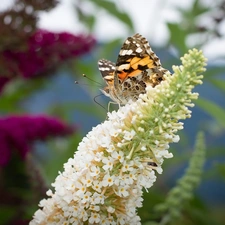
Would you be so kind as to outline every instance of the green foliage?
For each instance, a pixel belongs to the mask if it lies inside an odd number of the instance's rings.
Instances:
[[[196,139],[195,150],[190,160],[189,165],[185,173],[182,178],[177,181],[177,185],[171,189],[166,198],[164,202],[160,204],[155,206],[156,213],[160,213],[162,215],[161,220],[159,224],[169,224],[175,220],[180,219],[183,210],[188,202],[193,196],[193,192],[194,190],[200,182],[203,170],[203,166],[205,161],[205,144],[204,137],[203,133],[199,133]]]
[[[203,109],[206,112],[214,118],[218,123],[220,125],[225,129],[225,119],[224,121],[225,115],[225,109],[224,109],[218,105],[211,101],[206,99],[201,98],[196,102],[196,106],[197,105]]]
[[[116,19],[123,24],[132,32],[134,32],[134,28],[133,23],[130,16],[126,13],[120,10],[115,2],[106,0],[87,0],[85,1],[79,1],[74,3],[75,5],[75,10],[79,19],[85,26],[89,31],[93,31],[96,23],[96,13],[98,13],[100,9],[101,10],[109,14],[114,18],[112,19]],[[85,4],[87,4],[88,3],[92,3],[95,7],[96,8],[92,11],[87,13],[87,10],[85,10]]]
[[[114,17],[118,19],[119,21],[123,23],[133,32],[134,32],[134,29],[132,21],[130,17],[127,13],[123,12],[122,12],[117,8],[115,3],[110,1],[104,0],[89,0],[92,2],[101,9],[101,8],[105,10]]]
[[[180,149],[173,145],[174,158],[165,162],[164,171],[168,178],[161,175],[154,186],[145,195],[144,207],[139,211],[144,225],[175,224],[193,225],[198,224],[225,224],[224,207],[225,202],[222,207],[213,202],[208,203],[199,193],[194,192],[200,181],[213,182],[225,180],[224,147],[223,143],[218,144],[218,139],[224,138],[225,126],[225,108],[215,100],[205,98],[200,91],[200,97],[195,103],[202,111],[210,116],[210,120],[201,122],[201,118],[196,118],[206,134],[207,158],[207,171],[202,176],[205,150],[203,133],[199,133],[196,142],[195,150],[190,160],[188,150],[190,146],[191,139],[184,131],[181,135]],[[182,20],[166,23],[170,36],[167,45],[174,45],[181,56],[191,47],[202,49],[206,44],[217,40],[219,34],[219,38],[224,39],[217,28],[222,24],[217,22],[214,26],[203,26],[198,19],[207,16],[214,21],[213,12],[223,12],[222,1],[213,1],[214,7],[205,6],[203,1],[195,0],[189,8],[176,8]],[[97,62],[101,57],[114,61],[119,48],[126,37],[109,40],[105,45],[97,46],[87,58],[82,57],[65,65],[64,70],[70,69],[75,75],[74,80],[78,80],[81,84],[86,83],[90,84],[86,89],[91,96],[95,96],[98,89],[104,86],[97,67]],[[73,155],[81,138],[81,134],[77,133],[67,138],[50,140],[45,145],[45,154],[41,155],[36,152],[34,156],[36,167],[40,172],[47,187],[53,182],[58,172],[63,169],[63,163]],[[99,11],[107,13],[114,19],[120,22],[130,34],[136,33],[131,16],[118,7],[119,1],[95,0],[87,0],[83,1],[74,1],[74,11],[80,23],[88,33],[95,32]],[[32,80],[15,79],[9,83],[1,93],[0,104],[0,111],[2,115],[10,114],[27,113],[22,106],[23,101],[36,93],[41,92],[44,88],[51,89],[51,78],[45,77]],[[104,109],[77,100],[77,102],[55,103],[48,106],[45,112],[64,119],[71,124],[71,111],[76,111],[103,120],[107,117]],[[208,61],[209,66],[204,76],[204,82],[207,82],[223,95],[225,94],[224,64],[212,66],[212,62]],[[40,198],[33,202],[33,195],[27,182],[23,190],[17,190],[26,201],[26,205],[23,209],[27,214],[27,218],[31,218],[33,212],[37,209],[37,205]],[[18,207],[1,205],[0,210],[1,224],[9,224],[10,219],[15,215]],[[176,186],[170,190],[170,185],[173,181],[177,171],[189,162],[189,166],[182,178],[178,181]],[[193,35],[197,35],[195,46],[190,46],[188,40]],[[171,65],[178,60],[171,57],[163,63]],[[81,76],[85,73],[89,78],[100,82],[100,86]],[[4,49],[3,43],[8,43],[9,39],[2,35],[3,41],[0,45]],[[15,43],[19,43],[19,35],[11,35]],[[11,183],[16,180],[11,177],[16,177],[18,173],[10,174]],[[18,167],[12,164],[10,169],[18,171]],[[88,11],[85,4],[90,4],[93,9]],[[210,190],[209,194],[214,198],[215,190]],[[147,31],[151,29],[151,24],[145,27]],[[15,186],[11,190],[13,194],[17,187]],[[87,123],[78,119],[79,124]],[[137,16],[141,17],[143,13],[139,12]],[[25,184],[24,177],[20,180]],[[136,1],[137,7],[140,2]],[[221,59],[225,59],[225,54]],[[193,133],[197,132],[193,128]]]
[[[176,46],[177,50],[178,48],[179,50],[180,55],[183,55],[186,51],[187,53],[188,48],[185,42],[187,34],[187,31],[184,30],[180,28],[179,24],[175,24],[169,23],[167,25],[170,31],[170,37],[171,41],[170,43]]]
[[[221,80],[217,79],[213,78],[215,79],[210,78],[209,80],[211,84],[212,84],[217,88],[222,91],[225,92],[225,80]],[[224,72],[224,67],[223,70]]]
[[[0,109],[2,113],[18,113],[23,111],[22,107],[18,107],[20,104],[22,100],[31,95],[37,90],[42,88],[45,84],[45,80],[43,77],[42,79],[38,78],[40,79],[31,80],[15,79],[14,82],[8,83],[4,91],[1,95],[1,102]]]
[[[173,220],[177,219],[182,216],[181,215],[183,208],[187,203],[193,196],[193,192],[194,190],[200,182],[202,173],[203,171],[203,167],[205,160],[205,144],[204,137],[203,133],[199,133],[196,139],[195,150],[190,160],[189,165],[183,177],[177,181],[177,186],[170,190],[167,197],[164,202],[165,203],[160,204],[155,207],[156,212],[165,213],[167,214],[163,216],[162,221],[172,222]],[[161,224],[166,224],[163,222],[161,222]]]

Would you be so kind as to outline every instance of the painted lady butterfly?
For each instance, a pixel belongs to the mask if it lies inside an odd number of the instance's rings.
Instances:
[[[168,71],[162,67],[159,59],[152,50],[147,40],[143,36],[139,34],[135,34],[134,36],[127,38],[122,47],[119,53],[118,59],[116,64],[108,60],[103,59],[99,60],[98,65],[103,78],[106,82],[107,86],[101,91],[107,96],[111,98],[114,102],[120,105],[126,104],[130,99],[137,100],[139,95],[145,93],[146,86],[150,85],[154,87],[160,83],[164,78],[164,74]]]

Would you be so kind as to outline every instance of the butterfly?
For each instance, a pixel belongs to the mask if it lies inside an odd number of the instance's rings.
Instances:
[[[103,94],[109,97],[116,103],[120,105],[125,105],[130,99],[134,101],[138,99],[139,95],[146,93],[146,87],[150,84],[153,88],[166,78],[164,78],[164,74],[168,72],[168,70],[163,68],[159,59],[156,55],[152,50],[146,38],[138,33],[131,37],[128,37],[122,46],[121,50],[120,50],[116,64],[106,59],[102,59],[98,61],[98,66],[102,76],[106,83],[106,87],[101,90]]]

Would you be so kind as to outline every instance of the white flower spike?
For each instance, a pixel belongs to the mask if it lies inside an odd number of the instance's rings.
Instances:
[[[203,76],[198,74],[205,71],[206,60],[201,51],[194,49],[181,58],[183,66],[173,66],[174,74],[165,73],[163,82],[154,87],[146,87],[146,93],[140,95],[137,101],[133,102],[129,102],[124,106],[120,107],[117,112],[108,113],[108,120],[93,128],[81,142],[73,158],[68,160],[64,165],[64,171],[59,174],[52,186],[56,190],[47,192],[49,198],[41,201],[39,205],[41,208],[35,213],[30,225],[54,225],[62,225],[101,224],[110,225],[108,224],[135,225],[141,224],[140,218],[137,214],[137,208],[142,206],[142,200],[143,188],[147,189],[151,187],[156,179],[156,174],[163,172],[161,167],[165,157],[170,159],[173,155],[168,151],[170,143],[179,141],[178,130],[183,129],[183,123],[178,121],[182,119],[190,118],[192,112],[187,108],[195,106],[191,101],[198,98],[198,94],[190,92],[196,85],[202,83]]]

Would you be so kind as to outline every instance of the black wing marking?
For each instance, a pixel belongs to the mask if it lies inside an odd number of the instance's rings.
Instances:
[[[115,71],[116,67],[115,63],[114,63],[110,61],[105,59],[102,59],[98,61],[98,63],[99,71],[100,71],[103,78],[103,79],[108,80],[113,79],[113,75]]]
[[[134,57],[143,58],[147,56],[149,56],[151,60],[153,60],[156,67],[162,66],[159,59],[152,50],[147,39],[141,35],[137,33],[131,37],[128,37],[124,43],[119,53],[119,55],[117,61],[116,66],[119,66],[124,64],[128,64],[127,60]]]

